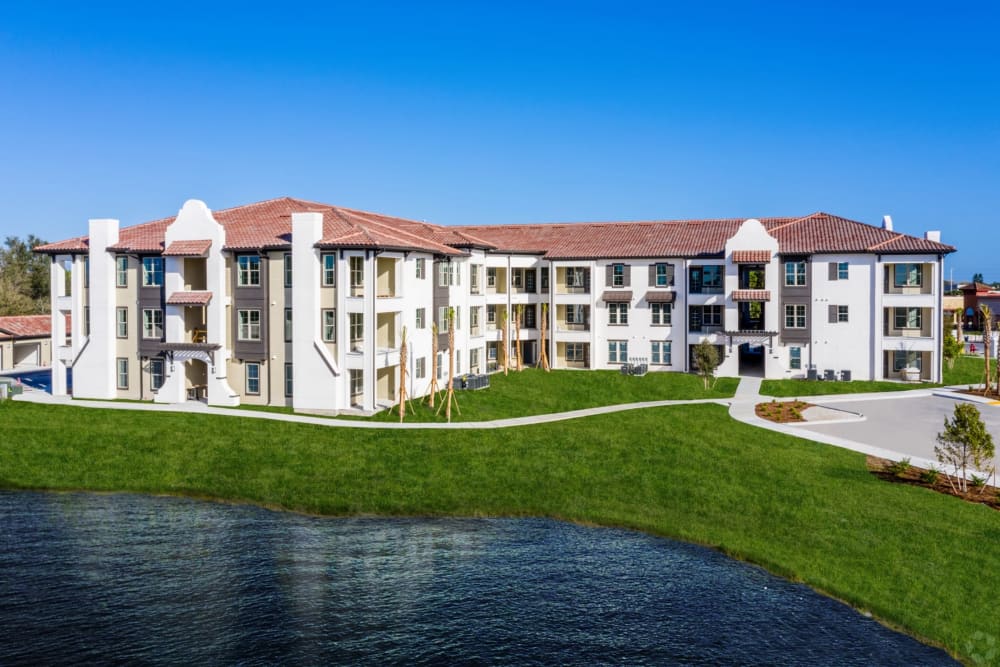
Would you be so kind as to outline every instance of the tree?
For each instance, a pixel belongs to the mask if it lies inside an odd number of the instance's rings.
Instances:
[[[985,282],[982,273],[975,273],[972,278],[972,282],[975,283],[983,283]]]
[[[979,308],[983,326],[984,369],[984,396],[989,396],[991,392],[992,379],[990,371],[991,365],[991,351],[992,333],[991,328],[993,315],[991,310],[987,304],[981,304]]]
[[[944,329],[943,336],[942,355],[949,369],[953,368],[956,360],[963,353],[963,345],[954,334],[950,326],[946,325]]]
[[[539,365],[547,372],[551,371],[548,359],[546,333],[547,329],[548,309],[547,304],[543,302],[541,305],[540,342],[540,348]]]
[[[506,308],[502,308],[500,315],[501,335],[501,348],[498,361],[502,364],[505,377],[508,375],[508,360],[510,347],[509,342],[509,331],[507,313]]]
[[[969,489],[966,474],[971,469],[993,474],[993,461],[995,453],[994,443],[982,420],[978,409],[971,403],[957,403],[954,409],[954,417],[950,420],[946,417],[944,421],[945,430],[937,435],[938,444],[934,449],[938,461],[944,465],[952,467],[954,474],[947,479],[954,491],[964,493]]]
[[[46,255],[35,254],[32,249],[46,242],[29,234],[25,241],[13,236],[6,238],[4,246],[0,248],[0,315],[43,314],[49,312],[50,258]]]
[[[718,350],[706,340],[702,340],[695,348],[694,352],[695,360],[699,373],[703,379],[705,390],[709,388],[710,382],[719,363]]]
[[[515,307],[515,318],[514,322],[516,339],[515,347],[516,355],[515,354],[517,372],[523,370],[523,364],[521,340],[520,336],[523,318],[523,304],[517,304]]]
[[[429,407],[434,409],[436,396],[439,389],[437,378],[438,371],[437,366],[438,336],[438,328],[436,322],[432,322],[431,327],[431,379],[428,396]]]

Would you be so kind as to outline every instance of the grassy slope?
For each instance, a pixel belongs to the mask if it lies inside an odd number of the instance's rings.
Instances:
[[[0,487],[12,488],[84,489],[186,494],[246,501],[320,514],[487,515],[539,515],[634,528],[711,545],[789,577],[799,579],[960,653],[969,653],[967,642],[977,631],[989,633],[996,628],[995,573],[1000,571],[1000,514],[921,489],[883,483],[866,473],[863,456],[731,421],[722,406],[704,405],[651,409],[515,429],[442,432],[340,429],[201,415],[143,414],[14,403],[0,407]]]
[[[945,364],[944,371],[944,382],[948,385],[974,385],[983,383],[984,371],[984,361],[982,357],[964,356],[957,357],[954,367],[950,370]],[[996,361],[991,359],[991,370],[995,378],[996,368]]]

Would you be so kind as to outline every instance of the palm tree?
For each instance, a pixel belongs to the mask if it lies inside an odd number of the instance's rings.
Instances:
[[[540,345],[541,349],[540,348],[539,364],[546,372],[550,371],[549,361],[548,360],[546,336],[547,326],[547,312],[548,310],[547,303],[542,302],[541,307]]]
[[[992,334],[991,330],[993,313],[987,304],[981,304],[979,308],[983,325],[984,368],[985,383],[984,392],[984,396],[989,396],[991,392],[992,380],[990,371],[991,365],[991,350]]]
[[[516,367],[519,372],[523,369],[522,358],[521,335],[520,337],[523,317],[523,304],[517,304],[515,307],[515,331],[516,341],[515,345],[516,357]]]
[[[407,347],[406,334],[405,325],[402,330],[400,349],[399,372],[399,380],[400,384],[399,391],[399,405],[400,423],[405,420],[407,396],[406,382]]]
[[[503,365],[504,375],[508,375],[509,330],[506,307],[501,311],[500,320],[502,337],[500,354],[497,361]]]
[[[438,390],[437,375],[438,326],[436,322],[432,322],[431,329],[432,334],[431,349],[431,380],[429,392],[429,407],[434,409],[436,394]]]

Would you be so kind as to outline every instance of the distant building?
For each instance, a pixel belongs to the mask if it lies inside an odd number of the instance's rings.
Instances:
[[[963,305],[963,328],[973,330],[981,330],[983,326],[980,310],[981,305],[988,305],[994,316],[994,330],[996,330],[996,324],[1000,315],[1000,289],[983,283],[976,282],[962,285],[958,288],[962,291]]]
[[[187,202],[176,216],[120,229],[117,220],[90,220],[89,234],[35,249],[52,256],[53,391],[65,393],[65,371],[71,364],[77,397],[147,399],[170,403],[205,397],[210,404],[288,405],[301,410],[374,410],[397,401],[402,334],[407,332],[409,396],[428,392],[433,368],[431,323],[438,323],[436,372],[444,384],[448,361],[447,313],[454,309],[456,375],[493,372],[513,356],[518,333],[526,365],[539,361],[545,317],[547,354],[554,368],[616,369],[626,363],[645,363],[651,371],[691,371],[694,345],[706,340],[720,351],[720,374],[752,373],[771,378],[805,377],[812,371],[857,379],[898,378],[905,367],[927,381],[941,380],[942,257],[956,249],[940,242],[938,231],[919,238],[895,232],[888,217],[880,228],[825,213],[785,218],[447,227],[284,197],[215,212],[196,199]],[[60,323],[73,314],[71,343]],[[502,349],[504,321],[512,348]]]
[[[50,315],[31,315],[29,316],[8,316],[0,317],[0,372],[17,369],[26,369],[47,366],[51,363],[51,325],[52,319]]]

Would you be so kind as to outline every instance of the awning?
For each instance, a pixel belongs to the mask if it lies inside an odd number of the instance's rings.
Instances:
[[[674,303],[676,296],[676,292],[672,291],[665,291],[662,290],[658,291],[648,291],[645,295],[645,299],[647,303]]]
[[[738,264],[765,264],[770,262],[772,254],[770,250],[734,250],[732,256],[733,263]]]
[[[610,290],[603,292],[602,297],[601,297],[604,302],[631,302],[633,294],[631,291],[626,291]]]
[[[761,289],[744,289],[742,290],[735,290],[732,294],[733,300],[738,302],[753,301],[770,301],[770,291]]]
[[[166,299],[166,305],[198,306],[205,306],[210,303],[212,295],[212,291],[191,291],[187,292],[174,292]]]
[[[179,240],[171,242],[163,252],[162,256],[189,257],[205,257],[211,245],[211,240]]]

